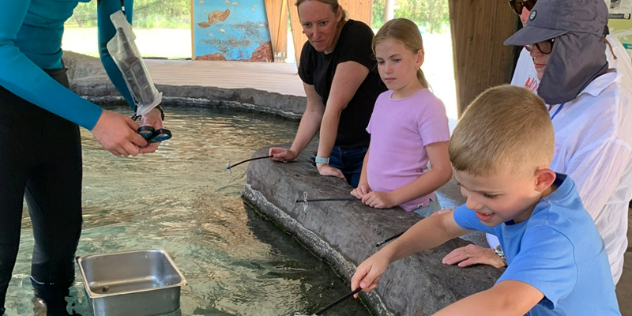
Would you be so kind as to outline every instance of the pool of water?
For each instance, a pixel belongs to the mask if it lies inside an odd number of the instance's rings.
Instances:
[[[131,250],[162,248],[168,252],[189,283],[181,291],[181,309],[172,315],[292,315],[296,312],[313,313],[349,292],[349,286],[338,277],[328,265],[317,258],[290,236],[245,205],[241,197],[246,180],[247,164],[239,165],[230,172],[226,170],[227,161],[234,163],[251,157],[256,150],[268,145],[292,142],[298,123],[264,114],[215,108],[175,107],[166,109],[166,125],[173,133],[173,139],[164,142],[156,153],[132,158],[115,157],[102,149],[89,132],[82,130],[84,168],[83,197],[84,226],[77,255],[100,254]],[[33,241],[30,220],[25,211],[22,227],[21,248],[7,298],[7,315],[33,315],[32,290],[29,279],[30,264]],[[67,301],[75,312],[82,315],[92,315],[78,269],[75,284]],[[330,310],[326,315],[369,315],[368,311],[356,300],[351,299]],[[127,108],[113,108],[120,112],[129,113]]]

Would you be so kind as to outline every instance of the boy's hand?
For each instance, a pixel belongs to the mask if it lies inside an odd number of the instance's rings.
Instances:
[[[368,184],[364,183],[366,184],[359,184],[357,188],[351,191],[351,195],[359,199],[360,199],[365,195],[371,192],[371,189]]]
[[[505,267],[505,265],[501,258],[495,253],[494,249],[488,248],[483,248],[473,244],[471,244],[464,247],[458,248],[454,250],[444,257],[442,261],[443,264],[453,265],[458,263],[458,267],[465,267],[477,264],[484,264],[493,266],[497,268]]]
[[[365,292],[369,292],[376,288],[381,276],[386,270],[389,264],[389,260],[380,251],[366,260],[357,267],[356,271],[351,279],[351,287],[354,291],[359,286]],[[358,298],[358,294],[354,294],[354,298]]]
[[[362,196],[362,202],[366,205],[376,208],[390,208],[398,205],[394,200],[392,196],[391,192],[372,191]]]

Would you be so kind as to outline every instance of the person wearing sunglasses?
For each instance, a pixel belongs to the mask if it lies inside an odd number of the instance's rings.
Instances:
[[[603,240],[608,254],[614,285],[618,282],[622,273],[624,254],[627,248],[627,227],[628,205],[632,195],[632,66],[628,56],[615,38],[604,34],[607,22],[607,7],[603,0],[542,0],[537,1],[509,1],[512,8],[526,18],[525,27],[505,41],[505,45],[524,46],[511,84],[525,87],[537,93],[547,104],[555,131],[555,155],[550,167],[553,171],[568,174],[576,183],[585,208],[592,217]],[[503,241],[488,235],[491,250],[471,245],[454,250],[443,259],[444,264],[457,264],[461,267],[477,264],[487,264],[499,267],[506,265],[502,258],[501,246]]]
[[[606,33],[606,47],[605,51],[609,66],[622,72],[622,80],[627,84],[632,84],[632,64],[625,48],[616,36]],[[538,78],[536,68],[534,67],[533,60],[530,54],[530,45],[526,45],[520,54],[511,83],[515,85],[523,86],[532,91],[536,91],[540,82]],[[509,5],[514,12],[519,16],[523,26],[525,26],[530,13],[538,0],[509,0]],[[555,39],[550,39],[552,43]]]

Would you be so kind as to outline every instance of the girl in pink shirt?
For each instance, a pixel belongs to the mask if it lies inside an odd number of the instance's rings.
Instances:
[[[412,21],[405,19],[395,19],[386,23],[378,32],[373,41],[373,50],[376,56],[380,77],[389,89],[378,97],[367,130],[371,135],[370,148],[365,156],[359,186],[350,193],[367,205],[376,208],[390,208],[398,205],[407,211],[414,211],[426,217],[441,208],[433,192],[450,180],[452,173],[448,152],[449,132],[448,121],[443,103],[428,88],[428,84],[420,67],[424,60],[423,41],[417,27]]]

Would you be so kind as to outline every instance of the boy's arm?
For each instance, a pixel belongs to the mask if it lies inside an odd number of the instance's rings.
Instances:
[[[420,221],[409,229],[400,237],[372,256],[359,265],[351,280],[351,288],[356,289],[359,285],[366,292],[373,290],[377,285],[381,276],[386,270],[389,264],[413,253],[428,249],[433,248],[446,242],[451,239],[464,235],[470,232],[457,224],[453,216],[454,211],[450,211],[439,215],[426,218]]]
[[[488,290],[471,295],[448,306],[436,313],[435,316],[461,315],[497,315],[501,316],[514,315],[520,316],[524,315],[535,306],[538,302],[544,298],[544,294],[534,287],[524,282],[512,280],[506,280],[498,283]]]

